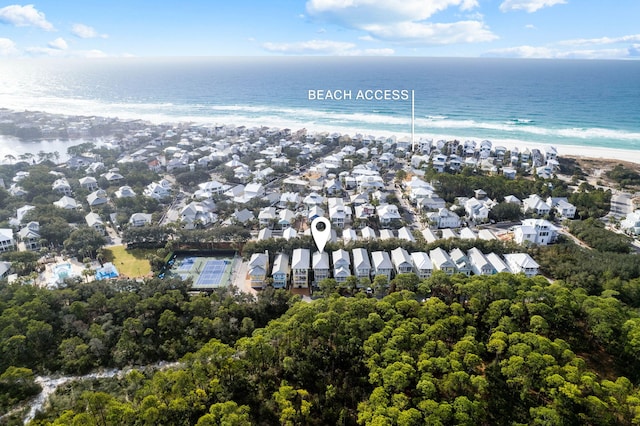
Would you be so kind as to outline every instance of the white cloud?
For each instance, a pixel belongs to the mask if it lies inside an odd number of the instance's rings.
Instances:
[[[500,6],[500,10],[503,12],[514,11],[519,10],[523,10],[529,13],[533,13],[540,9],[547,7],[551,7],[560,4],[565,4],[567,0],[505,0]]]
[[[0,22],[20,27],[31,26],[39,28],[48,31],[54,31],[54,26],[46,20],[45,14],[35,9],[34,5],[27,5],[23,6],[19,5],[10,5],[0,9]]]
[[[355,43],[326,40],[312,40],[308,41],[287,43],[263,43],[262,47],[269,52],[294,55],[326,55],[349,56],[387,56],[392,55],[396,52],[391,48],[368,49],[358,49]]]
[[[60,37],[48,43],[48,46],[55,49],[64,50],[68,49],[68,45],[66,41],[62,38]]]
[[[84,24],[73,24],[71,31],[74,35],[80,38],[86,39],[91,38],[108,38],[108,34],[99,34],[94,28]]]
[[[426,22],[433,16],[453,6],[466,13],[479,6],[477,0],[406,0],[402,2],[395,0],[309,0],[306,4],[306,9],[309,16],[341,26],[366,32],[367,41],[380,40],[427,45],[437,45],[459,43],[471,43],[489,41],[498,38],[485,25],[481,14],[467,13],[468,20],[448,23]]]
[[[535,25],[532,24],[528,24],[523,28],[528,29],[537,29]]]
[[[51,47],[30,47],[25,50],[28,55],[37,57],[44,56],[53,57],[76,58],[101,58],[110,56],[104,52],[99,50],[69,50]]]
[[[308,41],[287,43],[270,43],[272,42],[263,43],[262,47],[270,52],[288,54],[327,54],[325,55],[340,54],[349,50],[353,50],[356,46],[355,44],[347,42],[342,42],[327,40],[312,40]]]
[[[534,58],[557,59],[627,59],[640,56],[639,45],[635,45],[628,48],[604,49],[590,49],[564,50],[556,48],[546,47],[537,47],[526,45],[492,50],[481,56],[492,57],[519,58]]]
[[[606,37],[587,39],[575,39],[562,41],[557,44],[563,45],[574,46],[599,45],[615,44],[624,43],[631,43],[640,42],[640,34],[634,34],[632,35],[628,35],[617,37]]]
[[[5,38],[0,38],[0,56],[8,56],[13,55],[18,53],[18,49],[17,49],[15,44],[11,39]]]
[[[393,0],[309,0],[306,5],[307,12],[312,16],[334,20],[355,26],[370,23],[387,23],[403,21],[420,21],[428,19],[435,14],[455,5],[465,11],[478,6],[477,0],[433,0],[429,1],[419,0],[405,0],[401,2]]]
[[[458,43],[471,43],[491,41],[498,38],[482,23],[475,21],[462,21],[453,23],[429,23],[401,22],[391,25],[377,25],[375,24],[364,27],[373,37],[384,40],[393,41],[403,41],[423,44],[428,45],[444,45]]]

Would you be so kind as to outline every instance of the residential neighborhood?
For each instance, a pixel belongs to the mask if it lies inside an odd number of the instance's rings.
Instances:
[[[7,200],[16,208],[0,220],[0,252],[24,251],[73,255],[64,246],[72,231],[87,227],[104,239],[104,245],[153,243],[154,239],[141,239],[141,233],[158,228],[195,232],[237,226],[248,234],[243,239],[246,275],[232,277],[235,285],[255,291],[269,286],[296,289],[312,294],[327,278],[367,290],[377,276],[384,276],[388,282],[400,274],[414,273],[423,280],[435,272],[486,275],[507,272],[533,276],[542,272],[528,249],[549,245],[568,234],[566,223],[584,214],[584,208],[571,203],[581,191],[557,179],[562,158],[555,148],[530,151],[494,146],[489,142],[432,140],[423,137],[412,143],[409,139],[360,134],[348,135],[262,127],[188,125],[155,125],[141,121],[129,122],[113,121],[109,123],[119,134],[69,148],[65,161],[54,161],[44,154],[4,159],[14,173],[3,177]],[[617,230],[637,235],[640,230],[640,214],[631,197],[613,197],[611,211],[618,213]],[[326,217],[332,225],[327,251],[319,252],[310,239],[310,222],[317,217]],[[503,188],[477,186],[456,190],[452,180],[482,175],[484,182],[500,182]],[[46,216],[59,217],[65,225],[57,238],[38,216],[46,210]],[[33,184],[34,176],[44,177],[48,187]],[[3,274],[19,276],[9,263]],[[92,119],[77,117],[91,128]]]

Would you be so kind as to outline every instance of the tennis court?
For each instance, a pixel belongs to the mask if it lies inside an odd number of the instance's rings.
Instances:
[[[207,260],[202,267],[200,274],[196,283],[197,287],[206,286],[213,286],[215,287],[220,286],[223,276],[227,266],[227,260]]]
[[[235,262],[234,258],[208,257],[203,257],[190,255],[183,257],[178,256],[171,265],[172,267],[169,274],[184,280],[191,279],[193,283],[192,288],[196,290],[204,290],[227,286],[231,284],[231,279]]]

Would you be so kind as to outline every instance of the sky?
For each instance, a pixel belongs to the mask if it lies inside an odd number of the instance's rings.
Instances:
[[[0,2],[0,57],[126,57],[315,55],[332,56],[516,57],[539,58],[640,59],[640,0],[297,0],[200,0],[171,1],[123,0],[98,1],[92,0],[44,0],[31,3]]]

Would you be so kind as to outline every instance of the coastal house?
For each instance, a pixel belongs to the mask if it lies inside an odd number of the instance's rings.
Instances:
[[[333,276],[337,283],[346,281],[347,277],[351,276],[350,267],[351,262],[350,261],[349,253],[346,250],[341,249],[333,251],[332,255],[333,271]]]
[[[250,284],[252,288],[257,289],[261,289],[265,286],[265,281],[268,271],[268,265],[269,259],[268,252],[266,251],[263,253],[254,253],[251,257],[248,263],[248,274],[250,278]]]
[[[568,201],[567,197],[548,197],[546,202],[550,207],[556,211],[557,216],[562,218],[573,219],[576,214],[576,207]]]
[[[9,228],[0,228],[0,252],[4,252],[11,251],[15,250],[15,242],[13,234],[13,230]]]
[[[85,216],[85,220],[87,225],[91,228],[95,229],[97,231],[102,235],[106,235],[106,231],[105,226],[102,220],[98,214],[93,212],[91,212]]]
[[[107,203],[108,199],[106,191],[102,190],[103,189],[99,189],[89,194],[86,199],[90,207],[92,207],[102,205]]]
[[[347,243],[353,241],[357,241],[358,239],[356,232],[351,228],[347,228],[342,231],[342,238],[345,243]]]
[[[478,238],[477,234],[471,229],[467,227],[465,227],[460,230],[460,233],[459,238],[461,239],[465,239],[474,240]]]
[[[423,237],[427,243],[432,243],[438,240],[439,238],[430,228],[426,228],[421,231]]]
[[[543,200],[536,194],[532,194],[527,198],[523,200],[523,210],[525,214],[531,212],[539,216],[544,216],[549,214],[551,207]]]
[[[396,205],[392,204],[385,204],[377,206],[376,210],[381,226],[387,226],[402,219],[401,216]]]
[[[62,209],[69,210],[73,210],[77,209],[81,207],[76,201],[76,200],[66,195],[61,197],[58,201],[53,202],[54,206],[55,206]]]
[[[466,275],[470,275],[472,271],[472,266],[470,261],[468,257],[462,250],[458,248],[454,248],[449,254],[451,259],[454,263],[456,267],[457,272]]]
[[[292,275],[292,284],[294,288],[308,288],[309,282],[310,258],[311,258],[309,249],[298,248],[293,250],[291,267]]]
[[[515,253],[511,254],[504,254],[503,256],[510,270],[514,273],[524,273],[528,277],[532,277],[538,274],[539,268],[539,264],[533,260],[529,254],[525,253]]]
[[[281,228],[282,229],[286,229],[290,227],[293,223],[295,219],[295,213],[288,209],[283,209],[278,212],[278,224]]]
[[[290,271],[289,260],[289,256],[284,253],[279,253],[275,257],[271,275],[273,283],[272,282],[273,287],[277,289],[281,289],[286,288],[289,278]]]
[[[158,182],[153,182],[146,186],[143,192],[145,196],[161,201],[171,196],[171,183],[165,179],[163,179]]]
[[[215,203],[210,200],[205,200],[203,201],[192,201],[181,209],[179,215],[182,226],[186,229],[193,229],[200,226],[206,226],[216,221],[218,216],[213,212],[215,209]]]
[[[486,259],[490,262],[493,268],[495,273],[501,273],[503,272],[510,273],[511,271],[504,261],[495,253],[492,252],[486,255]]]
[[[151,223],[152,219],[152,214],[140,213],[136,213],[132,214],[129,220],[129,225],[133,227],[140,227]]]
[[[456,214],[445,208],[440,208],[437,212],[433,212],[427,213],[428,220],[435,226],[440,229],[445,228],[456,228],[460,227],[460,217]]]
[[[361,238],[364,240],[373,240],[377,239],[376,234],[374,229],[368,226],[366,226],[360,230],[361,234]]]
[[[264,207],[258,214],[258,219],[260,226],[267,226],[270,224],[275,222],[277,218],[276,207]]]
[[[389,281],[392,275],[393,267],[389,254],[385,251],[375,251],[371,253],[371,258],[373,270],[375,276],[380,275],[385,275]]]
[[[317,286],[320,281],[330,276],[330,271],[329,256],[327,252],[319,252],[317,251],[313,253],[312,260],[312,267],[314,275],[314,285]]]
[[[116,198],[129,198],[134,197],[137,195],[136,194],[130,186],[122,186],[117,190],[116,190],[114,194],[115,194]]]
[[[379,236],[380,240],[387,240],[395,238],[393,231],[389,229],[380,229],[379,233],[380,235]]]
[[[101,176],[104,178],[111,184],[117,183],[118,182],[124,179],[124,176],[120,174],[118,170],[116,169],[111,169],[111,170]]]
[[[416,241],[411,231],[408,227],[405,226],[399,229],[398,228],[397,234],[399,239],[411,242],[415,242]]]
[[[456,265],[451,258],[447,252],[439,247],[434,249],[429,252],[429,258],[430,258],[435,270],[439,270],[443,271],[446,275],[454,275],[457,271]]]
[[[262,228],[258,233],[257,238],[255,238],[259,241],[268,240],[266,239],[272,238],[273,231],[271,229],[267,228]]]
[[[20,238],[21,243],[20,245],[24,247],[24,250],[33,251],[39,250],[41,246],[40,243],[41,238],[39,228],[39,222],[31,221],[17,233],[19,240]]]
[[[433,265],[430,258],[428,254],[424,252],[411,252],[411,258],[414,272],[417,274],[420,279],[424,279],[428,278],[432,275],[433,271]]]
[[[294,228],[290,227],[288,227],[282,231],[282,237],[287,241],[291,239],[297,238],[297,232]]]
[[[413,272],[413,263],[410,255],[405,249],[401,247],[397,247],[391,251],[391,259],[396,272],[396,274],[409,273]]]
[[[370,278],[371,274],[371,264],[367,250],[363,248],[356,248],[352,250],[353,262],[353,270],[357,278],[361,279],[364,278]]]
[[[53,191],[57,193],[63,195],[70,196],[72,195],[72,191],[71,187],[66,178],[62,178],[55,180],[52,185],[52,187]]]
[[[514,227],[514,241],[519,244],[526,244],[547,245],[555,241],[558,232],[558,228],[548,221],[543,219],[527,219],[522,222],[522,225]]]
[[[350,206],[345,206],[341,198],[329,198],[328,201],[329,215],[329,219],[332,225],[338,228],[344,228],[345,224],[351,222],[352,211]]]
[[[486,257],[480,250],[474,247],[467,252],[474,274],[479,275],[490,275],[495,273],[493,266]]]
[[[79,181],[81,187],[89,191],[94,191],[98,189],[98,184],[96,179],[92,176],[85,176],[87,177],[80,178]]]

